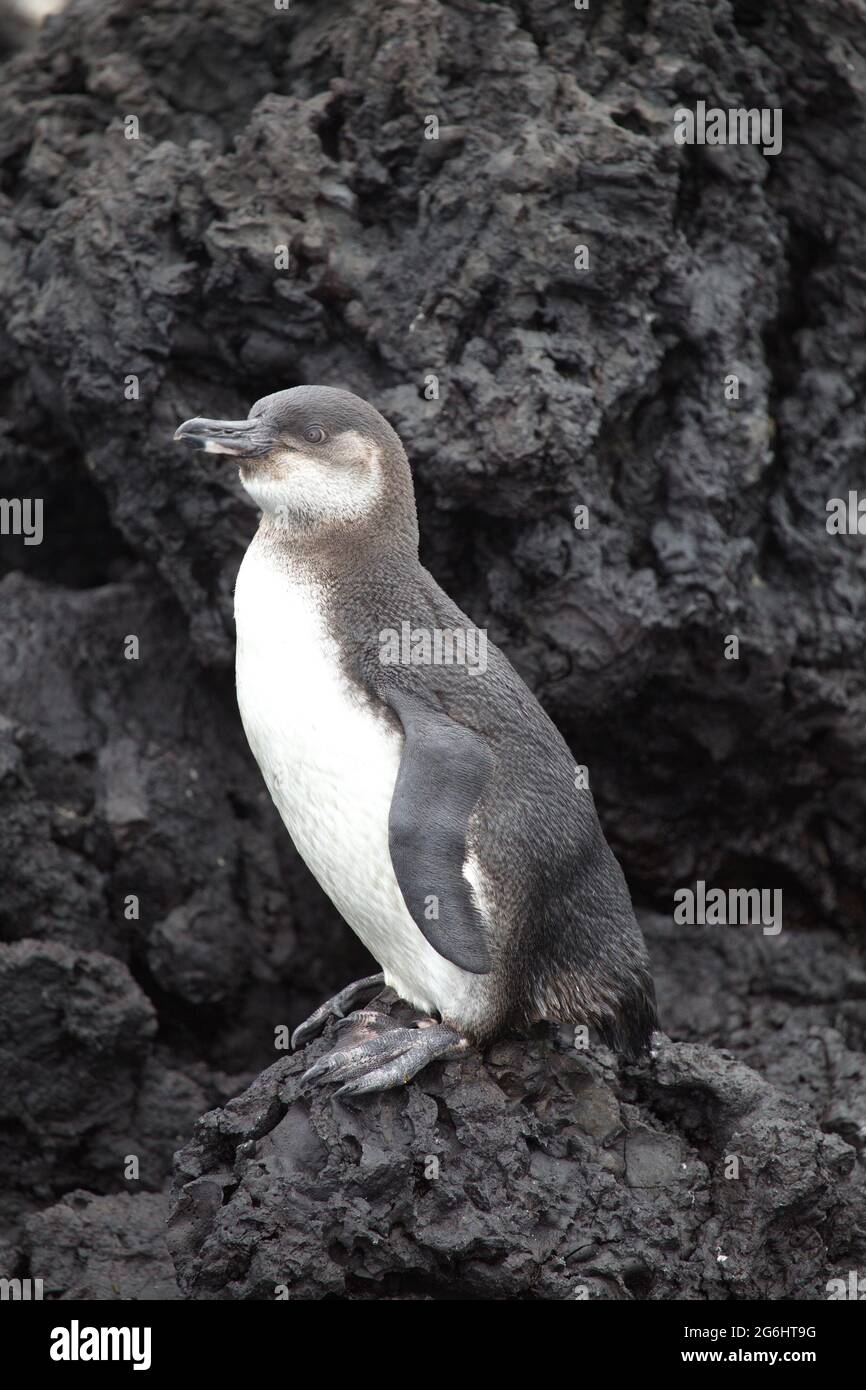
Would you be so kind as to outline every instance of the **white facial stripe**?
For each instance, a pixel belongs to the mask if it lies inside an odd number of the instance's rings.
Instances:
[[[260,478],[253,474],[241,480],[246,490],[263,511],[290,526],[298,521],[311,526],[321,522],[353,523],[360,520],[374,508],[381,494],[382,478],[381,466],[376,447],[357,433],[351,432],[341,437],[341,444],[368,464],[362,477],[347,476],[321,455],[288,452],[272,454],[268,464],[279,471],[280,477]]]

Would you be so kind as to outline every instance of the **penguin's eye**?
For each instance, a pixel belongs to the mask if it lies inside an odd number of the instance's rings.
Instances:
[[[326,440],[327,436],[326,432],[321,426],[311,426],[304,430],[304,439],[308,442],[314,444],[321,444]]]

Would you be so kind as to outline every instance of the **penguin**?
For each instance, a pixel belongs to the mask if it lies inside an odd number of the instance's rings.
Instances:
[[[239,568],[235,592],[237,700],[246,737],[280,816],[302,859],[382,970],[341,990],[293,1032],[293,1048],[308,1042],[333,1018],[354,1019],[360,1041],[329,1053],[305,1072],[304,1082],[335,1081],[342,1097],[403,1085],[429,1063],[545,1021],[593,1026],[604,1042],[634,1061],[647,1049],[656,1018],[653,982],[646,950],[622,871],[603,835],[592,797],[563,738],[511,664],[448,596],[419,561],[419,534],[411,469],[399,435],[375,408],[351,392],[326,386],[297,386],[258,399],[245,420],[193,418],[180,425],[173,437],[237,460],[241,484],[261,510],[260,524]],[[403,1027],[364,1007],[387,985],[419,1013],[418,1023]]]

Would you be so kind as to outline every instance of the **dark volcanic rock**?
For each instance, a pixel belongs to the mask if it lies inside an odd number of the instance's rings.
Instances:
[[[21,7],[12,0],[0,0],[0,61],[4,61],[17,51],[35,40],[35,29]]]
[[[179,1153],[168,1239],[183,1290],[193,1298],[377,1298],[594,1299],[822,1298],[828,1270],[865,1245],[851,1240],[853,1149],[816,1128],[804,1108],[785,1098],[728,1054],[662,1040],[650,1065],[619,1080],[610,1062],[537,1040],[499,1043],[486,1055],[434,1068],[406,1088],[356,1102],[335,1102],[329,1087],[302,1094],[298,1079],[310,1057],[279,1061],[227,1107],[202,1117],[192,1143]]]
[[[34,1205],[78,1183],[103,1191],[133,1186],[151,1191],[161,1188],[170,1169],[171,1154],[203,1107],[232,1092],[232,1080],[171,1056],[155,1040],[157,1027],[154,1007],[122,963],[99,952],[76,951],[52,942],[23,941],[0,946],[0,1166],[3,1176],[0,1216],[9,1228]],[[131,1157],[139,1167],[132,1185],[125,1170]]]
[[[97,952],[76,952],[57,944],[25,941],[0,947],[0,995],[4,1001],[0,1025],[0,1127],[4,1173],[18,1190],[48,1190],[56,1176],[73,1170],[90,1179],[112,1164],[119,1172],[123,1154],[106,1155],[107,1135],[116,1135],[129,1124],[141,1068],[156,1030],[153,1007],[121,963]]]
[[[262,393],[306,381],[346,386],[372,399],[401,431],[416,473],[424,558],[439,580],[515,661],[588,768],[603,822],[646,916],[665,1029],[677,1040],[731,1050],[738,1062],[687,1046],[626,1087],[561,1053],[546,1084],[538,1044],[486,1068],[474,1058],[373,1106],[363,1142],[373,1154],[376,1116],[400,1137],[373,1169],[410,1222],[405,1246],[360,1239],[358,1258],[316,1221],[316,1194],[300,1183],[312,1232],[282,1274],[299,1288],[418,1297],[442,1288],[451,1239],[464,1288],[528,1292],[560,1298],[583,1271],[561,1227],[538,1236],[528,1206],[532,1163],[555,1211],[594,1231],[595,1296],[813,1291],[835,1272],[832,1233],[862,1175],[866,1125],[866,707],[863,537],[827,535],[826,502],[862,485],[866,199],[866,19],[857,5],[610,0],[579,13],[562,0],[358,0],[350,6],[295,0],[286,12],[255,0],[75,0],[35,36],[0,13],[0,318],[0,493],[45,500],[43,544],[0,534],[0,877],[0,932],[11,991],[0,1004],[4,1067],[14,1079],[0,1151],[2,1211],[20,1253],[20,1218],[76,1188],[127,1200],[119,1157],[142,1154],[142,1197],[157,1193],[194,1116],[240,1089],[273,1055],[274,1034],[369,965],[289,847],[244,743],[231,690],[231,586],[256,516],[223,462],[176,452],[172,429],[190,414],[239,415]],[[220,1273],[219,1223],[233,1221],[251,1172],[224,1207],[212,1120],[196,1220],[212,1194],[214,1263],[185,1235],[184,1276],[198,1291],[247,1296],[280,1280],[248,1246]],[[782,934],[671,926],[671,893],[693,881],[785,889]],[[783,152],[675,145],[671,113],[696,103],[783,109]],[[688,1165],[721,1163],[730,1067],[762,1175],[788,1163],[804,1197],[773,1214],[770,1176],[724,1184]],[[316,1097],[309,1114],[332,1186],[354,1176],[345,1229],[359,1231],[365,1196],[347,1126],[356,1112]],[[488,1109],[512,1162],[513,1230],[477,1214],[470,1178],[479,1151],[493,1183],[498,1158],[474,1135]],[[411,1126],[433,1146],[438,1093],[451,1169],[424,1190],[431,1234],[408,1204]],[[586,1137],[560,1096],[601,1086],[627,1140]],[[634,1188],[608,1162],[663,1174],[678,1143],[696,1187]],[[534,1100],[547,1086],[575,1148],[560,1150]],[[252,1092],[289,1095],[296,1063],[280,1062]],[[848,1178],[826,1165],[841,1140],[860,1156]],[[762,1119],[776,1108],[789,1146],[781,1158]],[[654,1192],[644,1251],[634,1203]],[[817,1238],[804,1228],[811,1202],[827,1214]],[[460,1210],[487,1257],[461,1245]],[[737,1200],[731,1251],[717,1227]],[[584,1165],[571,1198],[561,1196],[571,1162]],[[274,1141],[285,1101],[276,1102],[262,1145]],[[727,635],[740,636],[740,660],[723,659]],[[576,245],[589,246],[589,271],[574,270]],[[123,658],[128,635],[140,638],[139,660]],[[619,1265],[622,1233],[637,1263]]]
[[[666,918],[641,916],[659,982],[665,1021],[676,1037],[726,1046],[780,1089],[804,1104],[824,1130],[838,1134],[857,1150],[862,1165],[866,1145],[866,974],[857,959],[856,943],[847,943],[829,930],[792,931],[768,940],[755,927],[682,929]]]
[[[172,1264],[165,1243],[166,1198],[164,1194],[119,1194],[97,1198],[86,1192],[76,1191],[66,1195],[61,1202],[28,1220],[25,1239],[28,1277],[43,1279],[45,1298],[68,1300],[91,1300],[110,1301],[173,1300],[179,1297]]]

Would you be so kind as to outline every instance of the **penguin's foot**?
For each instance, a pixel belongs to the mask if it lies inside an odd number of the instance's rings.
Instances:
[[[462,1052],[470,1045],[468,1039],[446,1024],[433,1022],[415,1027],[387,1027],[387,1016],[369,1012],[359,1012],[346,1019],[346,1024],[358,1024],[367,1036],[354,1046],[333,1051],[311,1066],[302,1078],[302,1084],[323,1080],[342,1083],[336,1095],[342,1097],[359,1095],[404,1084],[429,1063]]]
[[[328,1022],[334,1018],[344,1018],[349,1011],[359,1004],[366,1002],[384,987],[384,976],[382,972],[351,983],[314,1011],[312,1015],[295,1029],[291,1038],[291,1048],[295,1050],[320,1034]]]

